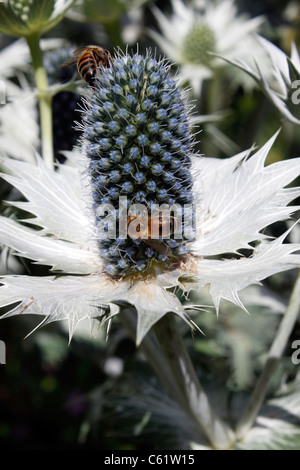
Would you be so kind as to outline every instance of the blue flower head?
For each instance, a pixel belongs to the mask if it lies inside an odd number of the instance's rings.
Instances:
[[[169,66],[163,61],[154,59],[149,53],[144,57],[137,55],[119,55],[113,59],[109,68],[99,70],[92,95],[83,112],[83,144],[89,164],[88,169],[91,184],[97,223],[105,227],[98,210],[103,201],[111,204],[116,211],[116,230],[120,229],[121,223],[120,196],[127,199],[127,207],[143,203],[149,217],[153,206],[169,208],[173,204],[180,204],[184,216],[184,206],[192,204],[192,179],[190,175],[190,157],[192,146],[187,107],[183,96],[176,82],[169,74]],[[188,241],[183,232],[175,241],[174,216],[168,219],[170,231],[168,236],[163,236],[164,214],[160,211],[153,223],[137,224],[138,211],[136,216],[125,216],[125,228],[128,229],[128,222],[136,224],[136,237],[120,237],[118,232],[114,238],[99,237],[98,241],[101,254],[105,261],[107,274],[115,276],[148,271],[153,263],[161,263],[186,256]],[[155,222],[157,231],[155,243],[151,242]]]

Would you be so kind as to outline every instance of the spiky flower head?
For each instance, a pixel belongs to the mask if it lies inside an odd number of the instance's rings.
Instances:
[[[170,237],[166,234],[164,242],[151,242],[158,245],[159,251],[149,244],[154,237],[147,225],[147,217],[156,208],[163,207],[167,210],[179,206],[182,218],[190,213],[193,200],[192,185],[192,178],[190,174],[192,143],[188,119],[188,108],[176,82],[169,75],[169,68],[165,62],[156,60],[148,54],[145,58],[137,54],[133,56],[120,56],[114,59],[108,69],[100,73],[96,80],[92,96],[86,103],[83,119],[83,145],[89,162],[88,167],[93,196],[96,225],[101,230],[103,226],[105,208],[110,207],[112,212],[116,213],[117,237],[113,232],[113,239],[99,236],[99,246],[102,256],[106,261],[106,272],[110,274],[124,274],[134,271],[143,272],[150,268],[152,263],[185,256],[187,237],[183,232],[181,239],[175,239],[170,226]],[[136,205],[137,212],[130,215],[122,222],[126,227],[135,224],[137,229],[136,237],[120,237],[122,211]],[[138,206],[144,205],[146,214],[144,224],[134,215],[141,215]],[[156,219],[152,217],[152,230]],[[165,224],[163,217],[159,225]]]

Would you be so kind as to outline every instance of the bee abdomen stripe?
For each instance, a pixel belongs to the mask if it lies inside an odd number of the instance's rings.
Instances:
[[[78,64],[78,69],[81,74],[83,71],[84,70],[88,70],[86,69],[90,68],[94,70],[96,69],[94,61],[88,57],[84,59],[79,61]]]

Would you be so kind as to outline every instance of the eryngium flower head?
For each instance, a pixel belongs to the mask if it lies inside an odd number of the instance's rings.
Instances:
[[[258,30],[263,21],[262,16],[250,19],[245,15],[239,14],[234,0],[204,0],[200,2],[194,0],[187,4],[182,0],[171,0],[172,8],[172,15],[166,15],[154,6],[153,13],[157,20],[160,34],[152,29],[149,33],[168,57],[180,66],[183,80],[189,81],[195,94],[200,94],[202,82],[207,79],[212,78],[216,69],[224,66],[224,62],[218,59],[215,54],[228,58],[237,57],[251,62],[253,50],[259,54],[259,44],[252,35]]]
[[[170,224],[169,236],[166,230],[164,241],[154,241],[153,233],[155,218],[153,214],[155,207],[174,208],[181,208],[181,219],[186,219],[190,213],[193,200],[190,153],[192,145],[188,119],[188,109],[174,79],[169,76],[169,69],[164,61],[158,61],[148,55],[144,58],[140,55],[116,57],[108,69],[101,71],[95,83],[93,94],[87,102],[83,118],[83,144],[89,162],[88,169],[94,202],[93,206],[98,230],[98,242],[102,258],[106,260],[106,273],[115,275],[129,273],[134,270],[143,272],[149,268],[153,261],[160,262],[184,256],[186,252],[187,234],[182,232],[182,239],[176,239]],[[137,228],[136,237],[121,238],[122,212],[135,205],[137,212],[123,219],[124,224],[129,230],[129,222]],[[107,221],[107,209],[115,214],[119,230],[117,234],[113,233],[113,239],[108,238],[103,230]],[[145,221],[143,229],[140,211],[144,204],[145,210]],[[148,212],[152,214],[152,227],[148,225]],[[164,223],[166,216],[161,216],[160,225]],[[170,215],[170,220],[174,225],[174,217]]]
[[[244,308],[238,291],[273,274],[299,266],[299,243],[285,243],[287,233],[271,240],[264,228],[277,221],[287,219],[298,208],[289,204],[300,194],[299,188],[285,188],[299,175],[299,159],[286,160],[265,167],[265,160],[275,140],[275,136],[254,154],[249,150],[225,160],[197,156],[191,153],[190,135],[187,129],[189,118],[180,90],[168,75],[166,65],[150,57],[126,56],[113,58],[110,68],[99,68],[99,76],[86,103],[83,127],[84,132],[83,151],[66,153],[69,159],[53,172],[39,157],[36,165],[2,157],[3,178],[22,192],[28,202],[11,202],[15,207],[34,215],[26,220],[26,225],[6,217],[0,217],[0,242],[10,247],[19,255],[51,267],[55,276],[2,276],[0,291],[0,307],[13,305],[5,316],[24,314],[45,315],[44,324],[57,320],[68,320],[71,337],[78,323],[86,318],[105,320],[117,314],[124,305],[135,307],[137,312],[137,345],[153,325],[169,312],[174,313],[192,327],[193,323],[187,315],[195,306],[180,302],[173,289],[180,288],[186,295],[192,288],[199,291],[206,286],[217,311],[222,298]],[[184,206],[192,194],[195,210],[195,237],[187,240],[180,238],[178,247],[169,242],[164,261],[160,259],[161,251],[145,245],[142,239],[136,244],[129,238],[120,250],[119,243],[125,243],[124,239],[98,240],[101,223],[98,208],[102,206],[101,194],[110,200],[109,209],[114,212],[117,192],[124,194],[129,205],[139,200],[151,207],[156,198],[170,205],[173,197]],[[170,182],[164,177],[170,172],[173,179],[172,194]],[[136,176],[144,173],[144,184]],[[127,248],[132,248],[131,256],[125,256]],[[147,247],[152,249],[150,257],[147,252]]]

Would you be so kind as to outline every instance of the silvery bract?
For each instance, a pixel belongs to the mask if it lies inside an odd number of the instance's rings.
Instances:
[[[284,117],[286,119],[295,124],[300,124],[300,114],[299,110],[300,102],[300,59],[297,47],[293,42],[291,49],[291,56],[289,57],[281,50],[269,41],[262,37],[259,37],[259,41],[266,51],[271,60],[271,70],[272,74],[265,74],[264,65],[259,59],[255,67],[251,67],[242,60],[228,60],[231,64],[235,65],[247,73],[262,87],[266,94]]]

